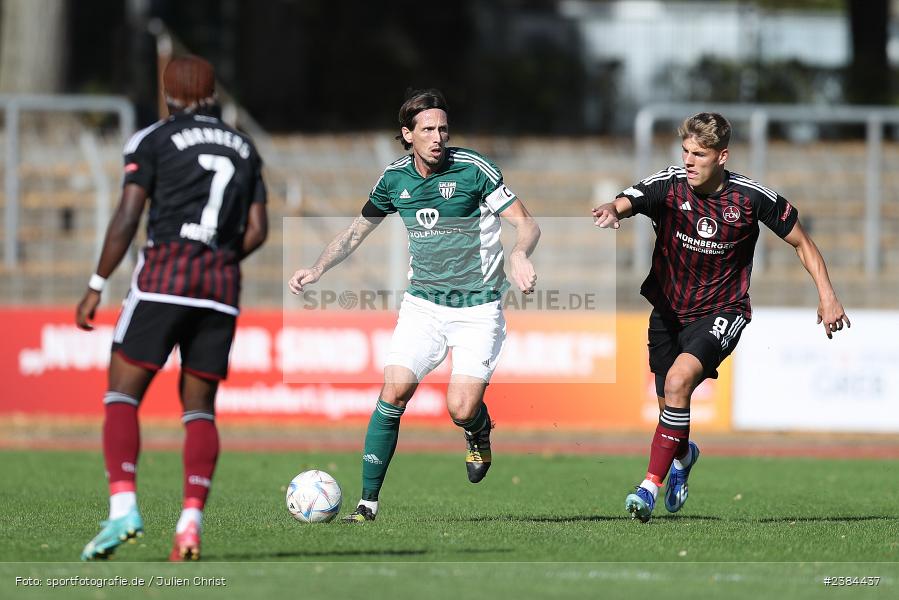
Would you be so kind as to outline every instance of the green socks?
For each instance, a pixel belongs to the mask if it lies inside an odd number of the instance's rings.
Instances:
[[[376,501],[381,487],[385,478],[388,467],[396,448],[398,437],[400,422],[404,409],[388,404],[379,398],[376,408],[373,412],[367,429],[362,460],[363,500]]]
[[[468,433],[473,434],[479,432],[489,423],[490,419],[486,404],[482,402],[476,415],[471,419],[467,421],[458,421],[453,418],[453,422]]]

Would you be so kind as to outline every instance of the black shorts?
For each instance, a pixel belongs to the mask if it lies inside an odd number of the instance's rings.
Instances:
[[[740,312],[721,312],[706,316],[686,324],[682,324],[675,320],[666,318],[654,308],[649,319],[648,341],[650,370],[656,375],[656,389],[659,397],[664,397],[664,382],[668,371],[679,354],[686,353],[695,356],[703,366],[703,378],[717,379],[718,375],[717,368],[721,363],[735,348],[748,321]]]
[[[115,328],[112,349],[130,362],[154,371],[158,370],[165,364],[175,345],[179,345],[182,370],[208,380],[221,380],[227,377],[229,355],[236,324],[236,316],[212,309],[134,299],[132,295],[126,301]]]

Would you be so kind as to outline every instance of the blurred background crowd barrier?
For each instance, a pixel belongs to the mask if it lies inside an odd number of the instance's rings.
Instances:
[[[371,361],[356,381],[335,381],[334,368],[312,371],[313,383],[288,382],[278,344],[287,329],[316,329],[316,313],[291,306],[285,287],[286,275],[314,255],[359,210],[385,165],[403,153],[395,138],[395,115],[406,87],[440,86],[450,99],[452,143],[488,154],[535,216],[548,225],[534,260],[538,270],[566,282],[600,282],[613,299],[595,311],[597,330],[612,336],[610,355],[596,356],[595,368],[613,368],[615,383],[584,383],[561,371],[539,385],[516,384],[512,375],[489,388],[492,399],[516,426],[642,429],[655,421],[655,402],[645,356],[646,305],[637,290],[649,267],[653,238],[648,219],[629,220],[615,233],[593,229],[588,210],[639,179],[681,160],[676,124],[698,110],[720,110],[735,127],[729,167],[787,196],[819,246],[854,327],[830,342],[815,324],[816,290],[790,247],[762,228],[750,291],[757,315],[719,381],[707,382],[697,397],[696,422],[709,429],[899,431],[899,388],[894,369],[899,316],[899,120],[895,73],[899,60],[899,27],[896,2],[840,0],[774,2],[542,1],[457,2],[420,15],[415,2],[376,3],[119,0],[0,0],[0,78],[2,210],[2,311],[9,333],[3,344],[5,380],[15,382],[0,402],[0,417],[22,413],[99,415],[109,339],[75,331],[70,315],[95,265],[105,226],[119,196],[124,139],[163,115],[157,75],[173,53],[189,51],[207,56],[217,68],[225,118],[252,134],[266,163],[271,229],[269,243],[244,264],[243,315],[234,354],[234,377],[223,386],[219,407],[223,415],[335,422],[370,414],[379,365]],[[404,229],[394,221],[325,279],[328,290],[402,289],[403,271],[387,258],[406,246]],[[394,314],[335,307],[329,327],[356,335],[373,358]],[[109,281],[102,320],[110,325],[128,288],[134,252]],[[440,383],[423,389],[409,418],[425,424],[441,421]],[[175,385],[162,376],[152,414],[176,414]],[[538,331],[530,307],[511,316],[509,330]],[[291,218],[326,221],[298,236],[288,234]],[[79,399],[65,402],[64,390],[78,390]],[[515,350],[501,361],[528,360]],[[854,406],[851,418],[833,407]]]

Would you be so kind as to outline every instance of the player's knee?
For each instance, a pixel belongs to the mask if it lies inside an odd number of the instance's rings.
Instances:
[[[692,391],[692,377],[687,373],[675,370],[670,370],[665,378],[664,389],[664,397],[667,405],[677,407],[686,406],[689,401],[689,397]]]
[[[452,419],[456,421],[468,421],[476,417],[481,407],[484,391],[482,386],[464,386],[462,387],[452,386],[447,395],[447,409]]]
[[[214,413],[214,396],[211,398],[204,395],[186,395],[181,398],[182,409],[186,412],[195,412]]]
[[[388,404],[399,407],[404,407],[410,400],[415,390],[416,385],[403,383],[389,382],[384,384],[381,393],[380,399]]]
[[[447,406],[450,417],[455,421],[469,421],[477,415],[479,408],[479,402],[466,402],[462,401],[456,402],[449,402],[448,400]]]

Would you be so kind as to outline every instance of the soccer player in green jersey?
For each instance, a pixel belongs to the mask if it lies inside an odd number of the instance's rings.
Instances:
[[[468,447],[466,466],[470,482],[481,482],[491,464],[490,433],[492,423],[483,397],[504,342],[506,330],[501,304],[502,295],[510,286],[504,271],[504,254],[500,239],[500,214],[517,230],[516,244],[508,256],[510,282],[525,294],[533,291],[537,278],[529,257],[538,242],[541,230],[516,195],[505,186],[500,169],[476,151],[448,146],[449,135],[446,99],[437,89],[412,92],[400,109],[401,143],[410,153],[388,165],[376,183],[359,217],[329,243],[312,267],[296,271],[288,285],[296,295],[353,252],[389,213],[398,212],[407,228],[411,258],[408,287],[402,302],[384,371],[384,384],[367,430],[362,461],[362,496],[355,511],[343,520],[354,523],[374,520],[378,511],[378,496],[396,447],[401,416],[422,378],[444,361],[449,348],[453,349],[452,368],[446,399],[448,412],[456,425],[463,429]]]

